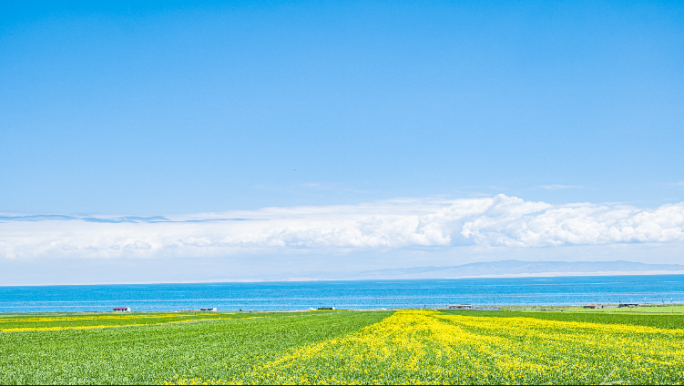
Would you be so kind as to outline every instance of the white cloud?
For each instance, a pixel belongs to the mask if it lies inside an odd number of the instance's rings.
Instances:
[[[587,203],[560,205],[525,201],[519,198],[500,195],[492,198],[446,200],[430,199],[400,199],[357,205],[285,208],[267,208],[255,211],[240,211],[146,218],[134,217],[24,216],[0,216],[0,257],[16,259],[42,257],[115,258],[188,257],[218,257],[238,253],[268,253],[281,251],[309,253],[336,250],[341,252],[357,250],[392,250],[410,248],[446,248],[464,245],[522,248],[570,245],[600,245],[622,243],[662,243],[684,241],[684,203],[668,204],[655,209],[642,209],[621,205],[600,205]]]
[[[510,211],[494,215],[486,213],[464,225],[463,234],[477,242],[497,246],[537,247],[542,246],[645,242],[658,243],[684,240],[684,203],[664,205],[654,210],[647,210],[624,206],[612,206],[588,204],[581,204],[557,206],[549,206],[542,211],[535,213],[514,213]]]

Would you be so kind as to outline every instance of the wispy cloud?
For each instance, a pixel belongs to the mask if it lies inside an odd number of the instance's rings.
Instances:
[[[675,183],[675,185],[684,187],[684,181],[680,181],[680,182]]]
[[[320,188],[324,186],[324,185],[318,182],[308,182],[300,184],[300,186],[307,188]]]
[[[569,189],[580,188],[580,186],[569,185],[553,184],[551,185],[544,185],[540,186],[540,188],[548,190],[558,190]]]
[[[237,253],[257,253],[267,251],[311,252],[415,248],[447,248],[462,245],[526,248],[572,245],[589,245],[623,243],[663,243],[684,241],[684,203],[668,204],[655,209],[641,209],[629,206],[585,203],[561,205],[527,201],[514,197],[499,195],[495,197],[450,200],[436,199],[401,199],[354,205],[283,208],[265,208],[261,210],[150,217],[120,216],[0,216],[0,257],[10,258],[51,257],[110,258],[125,257],[214,257]]]

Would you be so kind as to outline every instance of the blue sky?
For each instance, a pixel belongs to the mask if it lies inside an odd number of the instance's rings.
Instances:
[[[16,216],[56,214],[74,216],[155,216],[245,212],[247,218],[258,217],[262,208],[316,208],[307,210],[341,213],[340,205],[353,206],[358,216],[382,216],[386,203],[401,198],[418,204],[401,207],[401,215],[435,213],[459,200],[519,198],[525,203],[545,203],[556,209],[577,203],[619,211],[615,205],[628,205],[636,215],[684,201],[684,5],[680,2],[442,2],[169,2],[5,2],[0,3],[0,211],[8,233],[0,234],[0,252],[5,244],[6,258],[22,248],[14,235]],[[661,223],[662,236],[562,239],[524,247],[625,243],[681,242],[682,225],[677,214]],[[447,262],[447,252],[428,249],[420,252],[424,260],[397,258],[403,265]],[[465,229],[459,226],[441,229],[454,249]],[[32,221],[22,237],[32,238],[51,224]],[[399,257],[411,245],[387,237]],[[153,240],[127,240],[110,245],[154,245]],[[489,236],[480,239],[482,245],[504,247]],[[672,262],[679,253],[662,252],[662,262]],[[227,234],[206,239],[216,243],[238,231],[226,229]],[[307,243],[311,254],[326,255],[326,251]],[[329,229],[346,229],[338,220],[330,219]],[[93,241],[81,240],[76,249],[95,245]],[[376,203],[372,211],[363,203]],[[632,260],[645,260],[645,252]]]

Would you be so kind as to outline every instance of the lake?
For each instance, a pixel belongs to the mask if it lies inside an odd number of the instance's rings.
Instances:
[[[651,275],[647,276],[616,276],[517,278],[488,278],[437,280],[349,281],[223,283],[50,286],[22,286],[0,287],[0,312],[93,311],[109,311],[116,307],[131,307],[133,311],[172,311],[182,309],[198,309],[202,307],[216,307],[220,310],[291,310],[322,306],[365,309],[376,308],[442,307],[448,304],[467,303],[477,306],[566,304],[575,305],[590,303],[644,302],[655,303],[684,302],[684,275]]]

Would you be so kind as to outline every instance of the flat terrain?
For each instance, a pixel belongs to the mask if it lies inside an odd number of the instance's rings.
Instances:
[[[654,314],[684,314],[684,306],[665,306],[661,307],[646,307],[624,308],[614,308],[592,309],[583,309],[575,310],[575,312],[588,312],[611,313],[622,313],[637,314],[641,313]]]
[[[398,311],[267,313],[164,313],[19,314],[0,316],[0,382],[4,384],[42,384],[237,383],[545,383],[666,383],[684,383],[684,315],[566,312],[458,311],[403,310]]]

